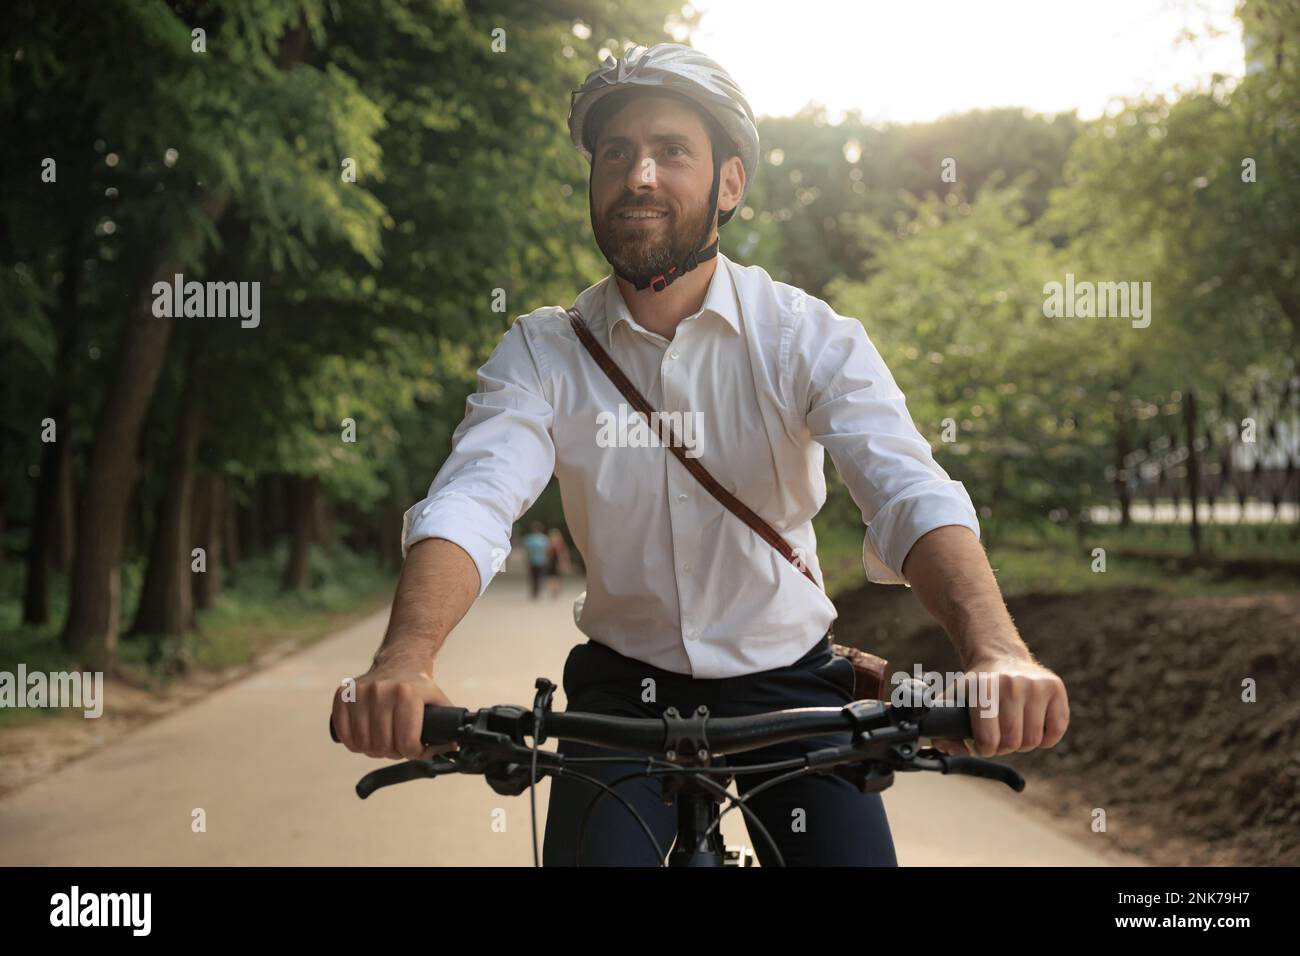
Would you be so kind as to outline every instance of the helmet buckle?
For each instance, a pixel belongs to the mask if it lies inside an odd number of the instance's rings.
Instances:
[[[651,285],[656,292],[661,291],[676,278],[673,274],[677,272],[677,267],[673,267],[665,274],[661,274],[656,276],[651,279]]]

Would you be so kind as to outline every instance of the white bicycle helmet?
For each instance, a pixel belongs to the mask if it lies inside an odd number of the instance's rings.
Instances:
[[[581,87],[572,93],[568,124],[572,141],[589,162],[593,162],[592,131],[587,121],[594,106],[614,93],[633,91],[668,93],[684,97],[700,109],[733,144],[746,172],[745,190],[735,207],[718,215],[718,228],[726,224],[743,203],[757,169],[760,141],[751,108],[736,83],[718,63],[696,50],[678,43],[660,43],[651,47],[635,46],[620,61],[608,55],[599,67],[588,75]],[[660,292],[683,274],[717,254],[717,240],[708,247],[691,253],[682,263],[644,283],[635,283],[638,289],[651,287]],[[715,213],[720,173],[715,149],[712,187],[709,202]],[[708,227],[696,246],[707,238]]]

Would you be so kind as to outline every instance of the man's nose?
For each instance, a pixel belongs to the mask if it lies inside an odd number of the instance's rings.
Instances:
[[[643,192],[657,188],[657,171],[654,159],[648,151],[637,155],[629,165],[624,184],[627,189],[634,192]]]

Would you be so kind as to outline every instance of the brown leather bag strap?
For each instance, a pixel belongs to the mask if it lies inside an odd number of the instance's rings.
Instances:
[[[799,559],[794,550],[771,526],[724,488],[696,458],[687,457],[685,448],[677,441],[670,421],[653,415],[654,410],[594,337],[577,309],[569,309],[568,314],[574,331],[605,373],[636,410],[644,416],[648,424],[657,421],[666,426],[669,433],[668,447],[687,470],[724,506],[752,529],[816,585],[821,587],[806,565]]]

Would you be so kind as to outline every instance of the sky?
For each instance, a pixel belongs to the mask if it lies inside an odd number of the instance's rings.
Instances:
[[[826,105],[829,122],[838,123],[846,110],[856,107],[867,121],[917,122],[976,108],[1015,106],[1046,113],[1077,109],[1084,119],[1103,115],[1112,97],[1188,88],[1218,72],[1239,76],[1245,72],[1240,26],[1232,16],[1234,0],[870,0],[692,0],[702,15],[698,30],[677,36],[721,63],[741,85],[758,116],[791,116],[810,100]],[[1194,42],[1177,42],[1189,30],[1198,36]]]

